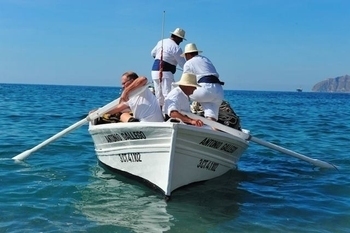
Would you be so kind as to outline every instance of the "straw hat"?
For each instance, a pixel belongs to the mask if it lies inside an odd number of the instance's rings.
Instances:
[[[186,40],[185,37],[185,32],[184,30],[180,28],[176,28],[173,32],[169,32],[172,34],[185,40]]]
[[[183,57],[184,57],[186,53],[190,53],[195,52],[201,53],[203,51],[198,50],[196,46],[196,44],[192,43],[190,43],[186,45],[184,51],[185,52],[180,55]]]
[[[200,87],[202,86],[198,85],[196,75],[189,73],[183,73],[180,80],[177,82],[173,84],[177,86],[179,85],[186,86],[196,87]]]

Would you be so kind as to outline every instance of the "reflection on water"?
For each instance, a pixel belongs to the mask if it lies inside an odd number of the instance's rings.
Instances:
[[[162,196],[147,189],[147,187],[133,183],[124,182],[126,178],[119,175],[112,174],[97,166],[93,172],[93,180],[82,192],[82,202],[78,204],[77,208],[86,216],[91,220],[100,225],[108,225],[117,226],[130,229],[134,232],[163,232],[170,229],[172,216],[166,212],[166,207],[167,203],[163,200]]]
[[[241,172],[232,170],[227,173],[217,178],[204,182],[197,183],[192,185],[186,186],[172,193],[172,198],[167,207],[167,213],[172,215],[175,221],[182,222],[174,226],[173,226],[169,232],[222,232],[231,232],[233,229],[227,229],[227,223],[238,217],[240,212],[240,203],[246,192],[237,188],[241,179]]]
[[[139,182],[121,175],[112,173],[96,165],[93,172],[93,179],[89,185],[82,190],[82,202],[77,204],[77,208],[90,220],[99,225],[104,225],[113,226],[119,229],[128,229],[133,232],[194,232],[192,231],[201,232],[220,227],[220,224],[233,219],[237,216],[239,209],[238,205],[236,201],[242,193],[237,188],[237,176],[240,173],[236,171],[231,171],[221,177],[205,182],[203,182],[181,188],[173,192],[171,200],[166,202],[163,195],[159,191],[151,189]]]

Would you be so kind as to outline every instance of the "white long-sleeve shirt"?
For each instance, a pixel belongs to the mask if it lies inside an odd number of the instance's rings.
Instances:
[[[156,59],[160,59],[161,57],[162,42],[163,40],[163,61],[167,62],[173,65],[179,65],[182,69],[186,61],[183,57],[179,56],[183,53],[181,47],[175,43],[172,39],[168,38],[165,39],[161,40],[160,40],[153,49],[152,48],[151,55]]]
[[[170,91],[165,100],[165,102],[163,108],[163,113],[168,115],[170,116],[171,111],[175,111],[174,110],[181,112],[180,111],[190,112],[190,101],[187,95],[182,91],[180,87],[176,87]]]
[[[219,75],[211,61],[206,57],[201,55],[196,55],[185,63],[183,68],[183,72],[186,73],[191,73],[196,75],[197,79],[197,81],[201,78],[205,76],[208,76],[213,75],[219,78]]]

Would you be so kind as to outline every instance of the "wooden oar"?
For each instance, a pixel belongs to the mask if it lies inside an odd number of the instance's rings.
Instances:
[[[276,150],[285,154],[292,156],[310,163],[318,167],[325,168],[333,168],[337,169],[335,165],[316,159],[311,158],[309,157],[282,147],[274,144],[255,137],[247,133],[234,129],[213,121],[192,113],[186,112],[182,112],[182,113],[187,115],[192,118],[202,120],[205,124],[233,135],[236,136],[244,136],[245,139],[248,140],[252,141],[263,146]]]
[[[54,135],[31,149],[25,151],[12,158],[12,159],[17,160],[23,160],[29,156],[32,153],[36,151],[61,137],[77,128],[78,128],[85,124],[98,118],[99,117],[103,116],[103,114],[111,110],[116,106],[119,104],[120,98],[119,98],[91,113],[85,118],[79,121],[65,129]],[[147,88],[148,88],[148,84],[136,89],[130,93],[129,97],[131,97],[139,94]]]

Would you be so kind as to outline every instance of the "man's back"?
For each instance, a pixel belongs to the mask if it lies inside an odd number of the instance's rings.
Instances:
[[[190,110],[190,106],[189,99],[186,95],[180,88],[181,87],[175,87],[175,88],[171,90],[171,91],[168,95],[165,100],[164,109],[164,114],[166,114],[170,115],[170,112],[174,110],[179,111],[188,111]]]
[[[156,58],[154,59],[160,59],[161,57],[162,47],[163,45],[163,61],[164,61],[176,66],[178,64],[182,67],[185,62],[184,58],[180,56],[182,54],[182,50],[180,46],[175,43],[172,39],[168,38],[165,39],[161,40],[160,40],[153,49],[152,48],[151,55]]]
[[[156,98],[153,94],[148,88],[141,93],[137,96],[135,96],[129,99],[128,104],[133,112],[135,118],[139,119],[142,122],[163,122],[164,120],[160,107]]]
[[[196,55],[185,63],[183,72],[186,73],[192,73],[196,75],[198,81],[201,77],[206,76],[213,75],[217,77],[219,77],[219,75],[211,61],[206,57],[201,55]]]

